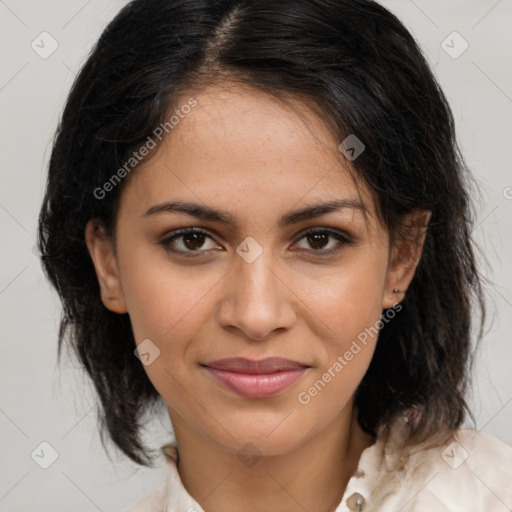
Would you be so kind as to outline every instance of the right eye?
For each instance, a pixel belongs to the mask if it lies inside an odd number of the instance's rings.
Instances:
[[[185,228],[179,230],[173,231],[161,240],[159,242],[165,249],[171,252],[181,254],[185,256],[191,256],[195,257],[208,252],[219,247],[213,241],[212,237],[209,234],[202,230],[197,228]],[[205,249],[201,249],[208,239],[212,241],[211,246]]]

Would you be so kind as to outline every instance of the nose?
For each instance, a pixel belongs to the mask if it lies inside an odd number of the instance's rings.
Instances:
[[[233,268],[228,277],[228,284],[224,291],[219,311],[218,321],[223,328],[236,332],[253,341],[267,340],[274,332],[289,329],[297,317],[293,300],[294,295],[279,265],[272,264],[265,250],[257,259],[250,263],[236,255]]]

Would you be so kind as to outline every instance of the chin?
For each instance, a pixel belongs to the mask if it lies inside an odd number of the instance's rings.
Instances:
[[[233,424],[223,424],[226,430],[216,431],[212,436],[218,435],[214,439],[216,443],[220,444],[223,448],[240,456],[279,456],[292,451],[308,441],[307,433],[309,429],[304,425],[299,425],[294,422],[288,421],[287,415],[291,413],[281,414],[279,421],[271,421],[261,418],[249,418],[245,421],[235,418]]]

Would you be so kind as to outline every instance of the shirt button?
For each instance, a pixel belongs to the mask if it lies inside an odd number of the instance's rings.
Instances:
[[[347,504],[348,508],[352,511],[360,512],[363,511],[363,508],[366,502],[364,498],[361,494],[357,493],[353,493],[347,500]]]

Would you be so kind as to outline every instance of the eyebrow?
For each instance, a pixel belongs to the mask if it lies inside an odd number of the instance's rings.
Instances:
[[[200,219],[219,222],[232,227],[236,227],[236,218],[230,213],[224,210],[216,209],[197,203],[181,201],[169,201],[152,206],[141,217],[149,217],[153,215],[165,213],[181,212]],[[277,224],[281,227],[290,225],[327,214],[345,209],[364,212],[365,208],[361,202],[357,200],[347,198],[315,203],[306,207],[288,212],[279,219]]]

